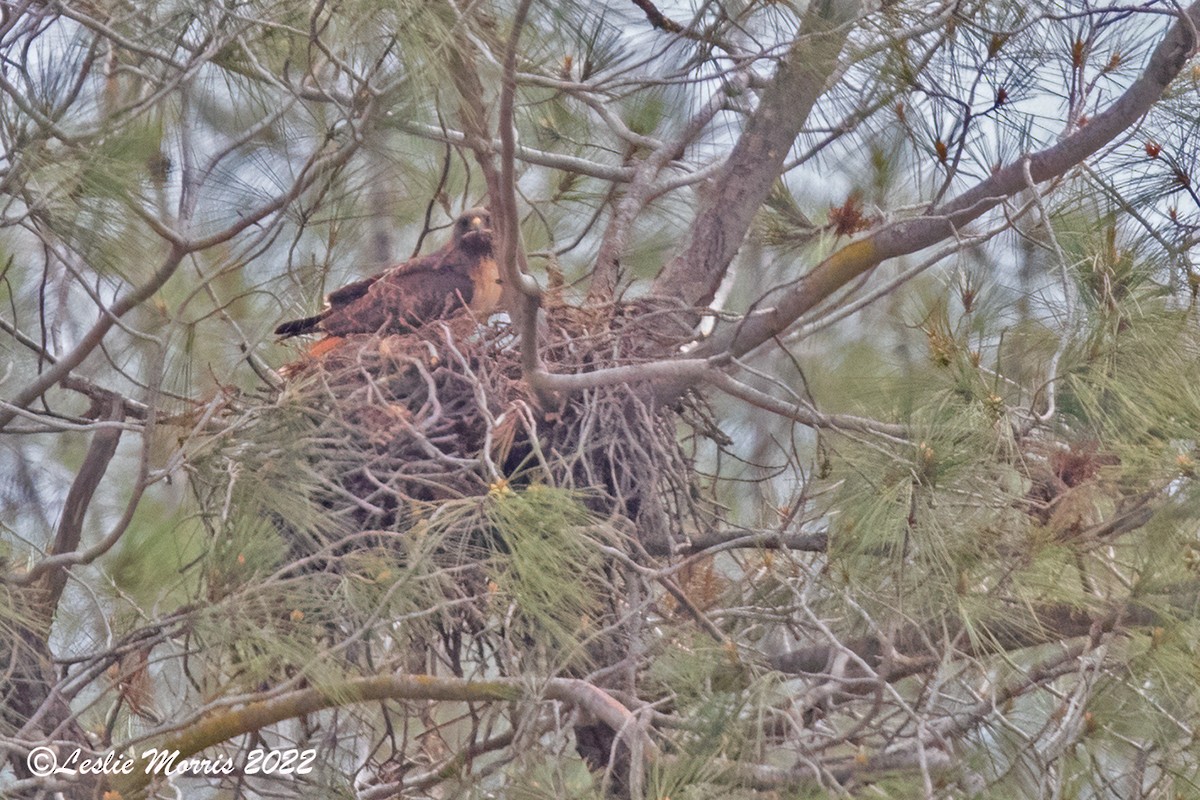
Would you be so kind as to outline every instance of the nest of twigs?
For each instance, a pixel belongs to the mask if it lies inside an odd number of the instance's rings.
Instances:
[[[289,367],[287,383],[275,402],[300,409],[309,423],[305,452],[314,471],[324,477],[321,504],[351,529],[403,530],[406,518],[431,504],[536,484],[579,490],[593,512],[619,520],[648,549],[663,553],[684,536],[698,514],[708,517],[710,509],[700,507],[694,457],[697,438],[720,436],[699,398],[688,395],[666,407],[650,403],[644,385],[621,384],[560,396],[551,404],[540,403],[523,376],[517,334],[505,321],[482,325],[465,315],[432,323],[411,334],[350,336],[319,358],[306,357]],[[689,331],[665,331],[671,310],[642,301],[593,312],[562,306],[549,309],[539,330],[541,356],[550,371],[570,374],[641,363],[675,353]]]

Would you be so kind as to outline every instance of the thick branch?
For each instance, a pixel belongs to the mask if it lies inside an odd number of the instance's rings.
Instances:
[[[116,451],[122,432],[120,427],[114,426],[98,429],[94,435],[88,451],[67,495],[54,541],[49,552],[50,556],[73,553],[80,544],[85,514]],[[45,579],[45,593],[39,598],[47,614],[51,614],[57,605],[67,581],[66,567],[61,567],[50,572]],[[124,409],[120,400],[113,397],[110,401],[110,407],[103,416],[106,420],[118,422],[124,419]]]
[[[1143,74],[1105,111],[1093,117],[1089,123],[1047,149],[1013,162],[926,216],[889,224],[833,253],[785,293],[777,306],[720,330],[696,354],[731,353],[736,357],[745,354],[786,330],[798,318],[856,278],[890,258],[917,252],[948,238],[1014,194],[1027,189],[1025,169],[1037,184],[1061,176],[1101,149],[1146,114],[1190,58],[1196,47],[1195,29],[1200,23],[1200,1],[1190,6],[1155,49]]]
[[[803,30],[780,63],[731,154],[703,194],[688,243],[655,280],[654,293],[680,298],[690,306],[708,305],[740,246],[754,217],[780,173],[790,149],[838,63],[838,56],[851,28],[847,23],[859,14],[858,3],[847,0],[810,4],[803,21]]]
[[[473,52],[469,49],[454,50],[451,61],[455,84],[461,98],[460,111],[465,135],[464,140],[472,150],[484,176],[498,241],[497,247],[503,287],[502,305],[511,315],[521,333],[522,367],[528,375],[540,369],[536,343],[536,322],[541,290],[529,276],[520,237],[519,215],[516,196],[516,146],[514,120],[517,50],[532,0],[523,0],[516,10],[504,56],[497,120],[497,130],[500,165],[496,167],[496,146],[488,130],[486,105],[483,96],[483,86],[477,71]]]
[[[526,21],[532,0],[522,0],[514,16],[513,28],[505,51],[498,123],[498,131],[501,141],[501,163],[500,182],[495,195],[497,205],[501,269],[509,298],[509,308],[521,333],[522,371],[528,376],[542,371],[537,346],[537,316],[541,301],[540,289],[529,275],[521,241],[516,192],[514,111],[516,82],[515,76],[518,47],[522,29]],[[548,399],[539,393],[539,398],[544,404]]]
[[[669,395],[690,386],[705,382],[753,405],[812,428],[877,434],[900,440],[908,437],[905,426],[848,415],[825,414],[806,404],[793,403],[773,397],[733,378],[725,371],[728,367],[721,358],[706,360],[687,358],[634,364],[570,374],[548,372],[541,368],[528,372],[532,386],[540,392],[581,392],[606,386],[650,383],[656,392]]]
[[[464,144],[471,149],[483,175],[490,201],[493,205],[504,188],[495,163],[495,153],[499,142],[494,143],[489,129],[487,104],[484,99],[484,88],[477,71],[473,49],[469,43],[460,48],[452,48],[450,52],[450,71],[459,99],[458,115],[464,131],[456,137],[445,131],[439,131],[439,137],[451,144]]]
[[[615,296],[621,258],[627,246],[634,222],[649,202],[661,193],[661,188],[655,181],[662,170],[679,157],[683,152],[725,106],[733,90],[744,91],[749,83],[751,74],[750,63],[746,63],[726,80],[726,85],[709,100],[682,128],[675,136],[656,145],[639,163],[627,190],[616,205],[599,247],[588,296],[588,303],[610,302]]]
[[[1097,614],[1066,604],[1048,605],[1034,609],[1034,620],[1021,619],[1010,608],[998,614],[994,620],[975,620],[970,628],[975,633],[973,641],[963,643],[960,651],[969,657],[999,651],[1013,651],[1098,632],[1109,632],[1120,626],[1147,626],[1162,622],[1161,615],[1147,607],[1128,603]],[[890,641],[872,635],[836,644],[811,645],[772,657],[770,666],[782,672],[797,674],[826,672],[830,663],[844,649],[849,649],[877,672],[879,679],[891,682],[935,667],[942,663],[942,653],[929,650],[928,641],[956,640],[966,629],[962,620],[949,624],[938,622],[922,626],[912,625],[896,633]]]
[[[179,734],[161,743],[159,750],[178,751],[180,759],[184,759],[223,742],[277,723],[327,709],[366,702],[386,700],[429,700],[475,702],[510,702],[524,698],[560,701],[583,708],[615,730],[638,731],[639,727],[628,710],[605,692],[581,680],[556,678],[548,680],[536,696],[537,684],[527,679],[502,679],[482,681],[403,674],[386,674],[349,680],[324,687],[303,689],[206,716]],[[111,787],[127,797],[133,796],[147,785],[151,776],[146,774],[145,764],[139,763],[133,774],[113,776]],[[657,758],[657,748],[648,740],[642,743],[648,758]],[[145,762],[144,750],[137,756]]]
[[[646,15],[648,21],[655,27],[671,33],[678,33],[684,30],[682,25],[667,17],[649,0],[633,0],[634,4],[638,6]]]

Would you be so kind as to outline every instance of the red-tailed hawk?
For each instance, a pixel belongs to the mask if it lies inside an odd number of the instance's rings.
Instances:
[[[410,332],[433,320],[445,318],[465,307],[483,319],[495,309],[501,297],[500,277],[493,252],[490,212],[483,208],[473,208],[454,221],[452,240],[439,250],[392,267],[378,275],[354,282],[327,295],[326,309],[317,315],[283,323],[274,332],[284,338],[307,333],[324,333],[334,337],[357,334]]]

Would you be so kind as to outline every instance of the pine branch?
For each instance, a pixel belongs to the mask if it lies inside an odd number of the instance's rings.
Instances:
[[[667,17],[649,0],[632,0],[645,14],[649,22],[655,27],[670,33],[679,33],[683,31],[683,26]]]
[[[328,709],[381,700],[428,700],[474,702],[500,702],[554,700],[583,708],[609,726],[628,735],[636,735],[642,730],[627,709],[604,691],[581,680],[553,678],[541,685],[524,678],[478,681],[422,675],[386,674],[353,679],[316,688],[308,688],[206,715],[178,734],[167,738],[157,745],[158,751],[178,752],[178,758],[185,759],[208,748],[288,719],[294,719]],[[146,774],[147,759],[143,756],[148,747],[143,750],[131,775],[116,775],[111,778],[110,787],[125,797],[139,796],[154,776]],[[658,748],[647,738],[642,743],[643,752],[649,759],[658,758]]]
[[[975,643],[964,643],[959,649],[961,655],[971,657],[993,652],[1014,651],[1099,632],[1107,633],[1120,628],[1155,626],[1163,621],[1163,615],[1144,605],[1126,601],[1097,614],[1065,603],[1032,608],[1033,620],[1022,620],[1009,608],[989,620],[972,620]],[[911,625],[897,632],[888,641],[874,635],[840,642],[803,647],[773,657],[770,661],[773,668],[789,674],[824,674],[837,655],[847,649],[856,655],[877,673],[871,678],[891,682],[932,669],[943,663],[943,653],[929,650],[928,642],[957,640],[968,628],[962,620],[952,624],[940,621],[922,626]]]
[[[332,151],[319,147],[312,153],[293,183],[273,198],[239,215],[236,221],[215,233],[198,239],[172,241],[164,258],[149,279],[127,291],[102,310],[99,317],[71,351],[60,356],[56,362],[20,391],[9,403],[17,409],[24,409],[67,376],[101,345],[105,337],[123,316],[149,299],[171,279],[187,255],[225,244],[248,228],[281,211],[295,201],[321,177],[347,162],[362,144],[361,137],[354,137]],[[0,408],[0,430],[4,429],[17,415],[17,410]]]
[[[1143,73],[1110,107],[1054,146],[1014,161],[940,207],[923,216],[888,224],[831,254],[789,289],[775,307],[719,330],[695,354],[729,353],[738,358],[782,333],[803,314],[858,277],[891,258],[914,253],[949,238],[1005,200],[1027,188],[1026,169],[1035,183],[1042,183],[1064,175],[1134,125],[1156,103],[1196,50],[1196,29],[1200,24],[1200,1],[1186,8],[1153,52]],[[696,278],[687,278],[692,286]]]
[[[703,306],[710,302],[752,223],[778,177],[795,140],[839,62],[839,55],[852,27],[848,23],[860,13],[859,3],[842,0],[830,3],[812,3],[804,17],[801,32],[762,92],[761,98],[728,158],[705,190],[686,245],[654,281],[654,293],[682,298],[686,305]]]

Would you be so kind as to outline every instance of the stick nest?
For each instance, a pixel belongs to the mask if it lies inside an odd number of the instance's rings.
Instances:
[[[516,331],[506,323],[480,324],[463,315],[402,335],[348,337],[328,353],[288,366],[289,380],[274,403],[299,412],[307,423],[300,430],[309,466],[320,479],[321,504],[351,529],[399,530],[413,511],[440,501],[474,497],[536,483],[581,491],[593,511],[632,524],[631,532],[649,549],[665,553],[700,516],[710,525],[712,509],[696,499],[705,495],[695,472],[695,449],[701,438],[722,438],[700,397],[688,394],[669,408],[649,406],[643,385],[616,385],[560,397],[554,407],[542,407],[523,377]],[[561,374],[640,364],[673,353],[691,336],[683,327],[670,328],[671,310],[644,300],[592,312],[561,305],[548,310],[539,328],[540,352],[548,369]]]

